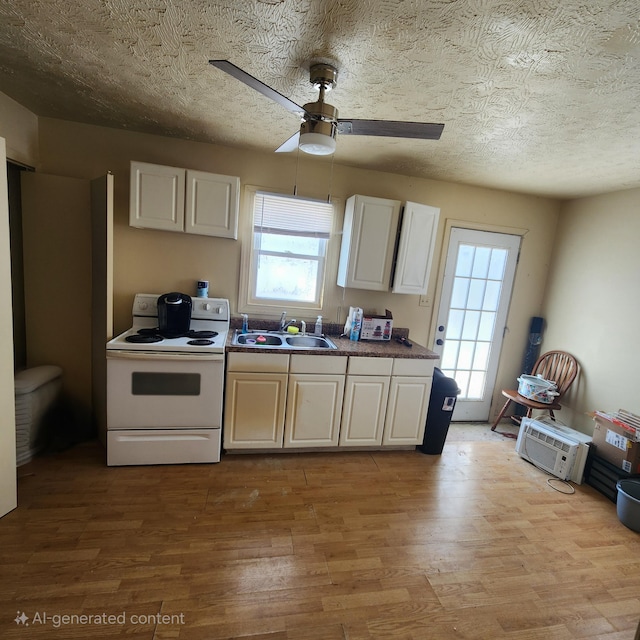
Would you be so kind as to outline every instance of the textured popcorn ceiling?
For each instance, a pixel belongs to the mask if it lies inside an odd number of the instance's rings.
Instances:
[[[298,129],[296,116],[208,64],[208,58],[227,59],[300,104],[315,100],[317,93],[308,82],[308,64],[311,59],[335,60],[340,70],[337,89],[328,94],[328,101],[339,109],[340,117],[442,122],[446,125],[440,142],[348,136],[339,137],[335,163],[558,197],[571,197],[640,186],[640,2],[636,0],[128,0],[13,0],[0,4],[0,90],[40,115],[271,152]]]

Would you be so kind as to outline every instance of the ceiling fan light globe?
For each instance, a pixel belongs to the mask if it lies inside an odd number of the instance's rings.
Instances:
[[[324,134],[311,132],[309,133],[301,133],[299,140],[299,149],[304,152],[313,155],[330,155],[334,153],[336,148],[336,140],[332,137]]]

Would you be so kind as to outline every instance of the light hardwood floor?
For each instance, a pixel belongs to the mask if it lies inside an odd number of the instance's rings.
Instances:
[[[622,526],[613,504],[586,484],[569,496],[551,489],[545,474],[515,455],[514,440],[495,435],[474,442],[455,429],[440,457],[408,452],[226,456],[219,465],[106,468],[100,446],[86,443],[58,455],[42,457],[19,469],[19,508],[0,520],[0,637],[20,640],[130,637],[139,640],[218,640],[244,637],[252,640],[489,639],[539,640],[580,638],[632,640],[640,615],[640,535]],[[28,618],[23,625],[14,621],[23,612]]]

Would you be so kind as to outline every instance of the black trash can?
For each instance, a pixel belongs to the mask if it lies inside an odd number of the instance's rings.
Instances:
[[[417,448],[426,454],[441,454],[443,449],[457,397],[460,391],[455,380],[444,375],[440,369],[435,367],[423,441]]]

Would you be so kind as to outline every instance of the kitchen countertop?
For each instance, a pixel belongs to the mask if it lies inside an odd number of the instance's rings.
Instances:
[[[231,344],[234,336],[234,330],[229,330],[226,346],[226,352],[265,353],[275,354],[279,353],[311,355],[379,357],[414,359],[439,359],[440,355],[414,342],[411,348],[397,342],[393,338],[390,342],[374,341],[352,341],[346,338],[335,337],[330,335],[326,336],[336,345],[338,349],[290,349],[259,347],[249,347]]]

